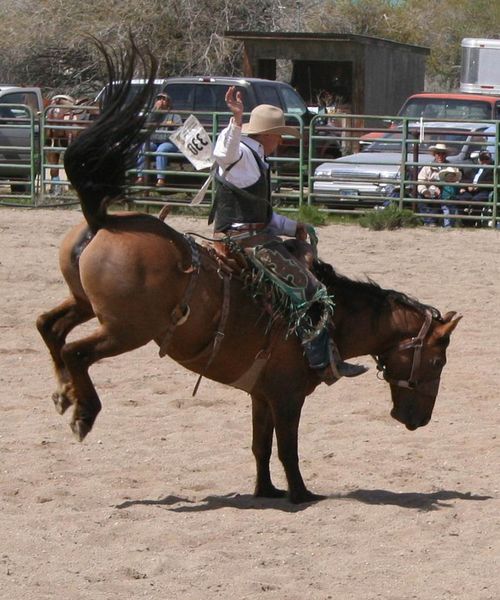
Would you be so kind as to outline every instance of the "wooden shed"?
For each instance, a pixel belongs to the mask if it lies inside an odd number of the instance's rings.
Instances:
[[[425,61],[430,52],[428,48],[373,37],[351,34],[276,32],[269,33],[241,31],[227,31],[224,36],[243,43],[243,75],[247,77],[260,77],[270,79],[283,79],[296,88],[309,105],[320,105],[332,100],[343,112],[366,115],[396,115],[406,97],[424,89]]]

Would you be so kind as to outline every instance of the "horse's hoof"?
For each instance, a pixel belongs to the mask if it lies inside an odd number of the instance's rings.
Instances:
[[[325,499],[328,496],[313,493],[307,490],[298,494],[290,494],[290,499],[291,503],[296,504],[311,503],[320,501]]]
[[[52,400],[53,400],[55,408],[58,414],[63,415],[67,409],[71,406],[71,403],[65,394],[60,392],[55,392],[52,396]]]
[[[78,441],[82,442],[83,440],[90,431],[92,427],[92,425],[85,421],[81,419],[77,419],[70,424],[72,430],[75,436],[77,437]]]
[[[265,498],[284,498],[287,494],[286,490],[279,489],[274,487],[275,486],[271,486],[264,489],[256,489],[254,493],[254,497]]]

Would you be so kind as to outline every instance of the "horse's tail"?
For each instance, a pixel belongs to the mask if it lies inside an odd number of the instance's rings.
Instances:
[[[107,214],[106,209],[107,205],[121,196],[126,179],[126,172],[135,166],[137,153],[149,134],[144,128],[150,112],[155,92],[154,81],[157,69],[157,60],[149,50],[141,51],[130,36],[128,48],[119,52],[113,51],[98,40],[93,39],[105,61],[108,73],[108,83],[100,117],[74,140],[65,152],[64,165],[68,178],[78,194],[84,215],[91,229],[95,232],[105,224]],[[131,82],[137,67],[146,74],[145,83],[137,95],[130,97]]]

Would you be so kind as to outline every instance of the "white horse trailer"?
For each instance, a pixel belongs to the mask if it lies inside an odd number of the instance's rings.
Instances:
[[[472,93],[495,94],[500,95],[500,39],[463,38],[461,45],[462,51],[460,86],[460,92]]]

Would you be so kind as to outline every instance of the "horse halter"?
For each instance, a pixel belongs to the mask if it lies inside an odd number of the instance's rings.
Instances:
[[[409,340],[401,342],[396,346],[388,350],[385,354],[395,351],[414,349],[413,360],[410,375],[408,379],[396,379],[392,378],[388,375],[386,366],[381,355],[373,357],[376,362],[378,372],[382,374],[383,379],[390,384],[403,388],[419,391],[430,394],[436,392],[440,381],[440,377],[426,381],[419,380],[419,372],[421,365],[421,356],[424,340],[430,328],[432,321],[432,315],[430,311],[426,309],[424,322],[417,336],[413,337]]]

